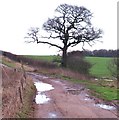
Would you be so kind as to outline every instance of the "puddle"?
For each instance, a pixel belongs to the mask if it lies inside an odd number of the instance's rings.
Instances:
[[[60,81],[56,80],[53,82],[62,84]]]
[[[85,101],[91,101],[92,100],[88,94],[84,94],[85,97],[84,98]]]
[[[48,117],[51,118],[57,118],[57,117],[56,113],[52,113],[52,112],[48,114]]]
[[[117,109],[113,106],[102,104],[96,104],[95,106],[108,110],[114,110]]]
[[[51,99],[49,98],[44,94],[40,93],[39,92],[36,96],[35,100],[36,104],[42,104],[46,103]]]
[[[38,92],[43,92],[47,91],[52,90],[55,88],[53,87],[52,86],[52,85],[38,81],[39,82],[34,82],[34,86],[35,85]]]
[[[87,94],[84,95],[87,97],[89,97],[89,95]]]
[[[95,78],[96,81],[99,79]]]
[[[90,101],[92,99],[88,98],[83,99],[86,101]]]
[[[54,89],[54,87],[52,87],[52,85],[38,81],[36,82],[35,80],[34,85],[36,86],[37,92],[37,96],[36,94],[35,100],[36,104],[42,104],[46,103],[51,99],[47,97],[43,92],[49,91]]]

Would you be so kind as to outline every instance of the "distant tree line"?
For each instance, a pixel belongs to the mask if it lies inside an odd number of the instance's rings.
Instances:
[[[119,56],[119,50],[111,50],[101,49],[99,50],[92,50],[94,51],[87,50],[83,51],[83,53],[85,56],[89,56],[100,57],[115,57]]]
[[[99,49],[101,50],[97,50],[89,51],[91,50],[78,51],[79,50],[76,51],[68,52],[67,56],[78,56],[82,57],[86,56],[99,57],[119,57],[119,50],[113,50]]]

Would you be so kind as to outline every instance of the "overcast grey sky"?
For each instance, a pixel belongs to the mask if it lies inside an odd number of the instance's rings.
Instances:
[[[58,53],[58,49],[54,47],[50,47],[46,45],[42,44],[30,43],[31,44],[25,43],[25,42],[24,36],[25,37],[27,32],[30,27],[38,27],[42,30],[42,25],[49,17],[53,17],[53,16],[58,5],[65,3],[73,5],[82,6],[86,7],[88,9],[92,11],[94,18],[93,16],[92,22],[95,27],[101,28],[104,32],[103,38],[101,40],[104,42],[102,43],[97,42],[93,47],[86,45],[85,48],[86,49],[92,50],[97,49],[117,49],[117,1],[119,0],[1,0],[0,3],[0,50],[3,50],[11,52],[17,54],[24,54],[45,55],[53,55]],[[74,50],[82,50],[82,45],[79,45],[72,49],[69,49],[69,51]]]

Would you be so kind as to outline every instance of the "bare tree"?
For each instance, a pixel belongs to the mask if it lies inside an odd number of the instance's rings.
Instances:
[[[57,7],[56,12],[57,12],[56,16],[52,19],[49,18],[43,25],[43,29],[48,32],[48,34],[49,36],[42,37],[44,38],[48,38],[47,41],[41,41],[39,37],[38,36],[39,28],[32,28],[28,34],[28,38],[31,38],[35,41],[33,42],[48,44],[52,46],[54,46],[58,48],[62,51],[62,66],[65,67],[67,66],[67,51],[69,47],[73,47],[79,44],[79,43],[83,43],[83,45],[84,47],[84,43],[88,43],[89,45],[93,45],[91,44],[96,42],[94,41],[98,41],[98,38],[102,37],[102,31],[101,29],[97,29],[92,26],[91,22],[92,14],[89,10],[82,6],[81,7],[69,5],[67,4],[61,4],[61,5]],[[59,45],[49,41],[49,39],[56,39],[60,40],[63,44],[64,45]]]

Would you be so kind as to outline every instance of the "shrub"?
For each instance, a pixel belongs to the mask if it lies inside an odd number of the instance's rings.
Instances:
[[[52,62],[57,64],[60,65],[61,63],[61,57],[59,56],[55,56],[52,61]]]
[[[67,63],[67,67],[70,69],[74,71],[80,72],[82,74],[89,74],[89,70],[91,67],[92,66],[89,62],[85,61],[83,56],[68,56]]]

